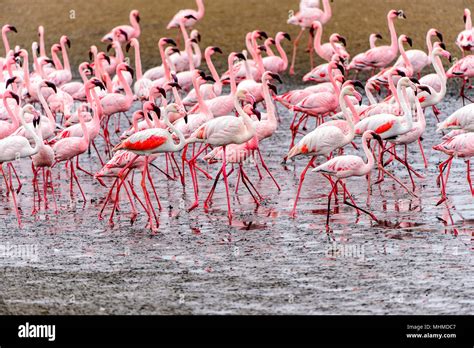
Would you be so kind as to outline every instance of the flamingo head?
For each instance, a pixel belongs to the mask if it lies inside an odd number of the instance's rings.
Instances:
[[[467,8],[464,9],[463,20],[464,24],[466,23],[467,19],[467,18],[471,16],[471,13],[469,9]]]
[[[103,60],[107,61],[109,65],[111,64],[110,57],[105,54],[104,52],[99,52],[101,53],[98,53],[97,57],[99,60]]]
[[[125,63],[122,63],[117,66],[117,72],[120,71],[128,71],[131,75],[133,80],[134,74],[134,70],[129,65]],[[109,59],[109,65],[110,63],[110,57]]]
[[[216,46],[213,47],[211,47],[211,52],[213,53],[217,53],[215,52],[222,54],[223,54],[223,51],[221,50],[222,49]]]
[[[15,100],[18,106],[20,103],[20,99],[18,95],[9,90],[6,90],[3,95],[3,99],[10,98],[15,99]]]
[[[43,87],[49,88],[53,89],[54,93],[57,93],[57,86],[53,83],[49,81],[43,80],[40,86]]]
[[[403,10],[390,10],[388,14],[388,17],[392,19],[396,18],[405,19],[406,19],[406,15],[405,15]]]
[[[166,38],[161,38],[159,41],[159,46],[162,47],[165,45],[169,44],[176,47],[177,45],[176,43],[173,39],[169,38],[164,37]]]
[[[154,103],[150,101],[148,101],[144,103],[143,108],[143,112],[147,114],[147,115],[151,120],[153,119],[151,113],[151,112],[155,112],[159,120],[161,117],[161,109]]]
[[[196,39],[198,43],[199,42],[201,41],[201,36],[198,30],[195,29],[191,31],[190,38],[192,39]]]
[[[437,36],[440,41],[443,42],[443,36],[441,32],[440,32],[436,29],[435,28],[431,28],[428,32],[428,35],[431,36]]]
[[[176,88],[178,90],[182,90],[182,87],[176,82],[170,82],[166,85],[172,88]]]
[[[452,58],[450,52],[449,53],[446,49],[445,51],[445,47],[444,43],[439,43],[437,46],[436,44],[432,52],[433,55],[442,56],[448,59],[449,62],[452,62]]]
[[[138,23],[140,22],[140,18],[139,11],[137,10],[132,10],[130,14],[130,17],[136,18],[135,19],[137,22]]]
[[[91,88],[99,87],[101,90],[105,90],[106,89],[102,81],[101,81],[97,78],[93,77],[95,78],[91,78],[87,83],[87,85]]]
[[[291,41],[291,37],[288,33],[284,32],[278,32],[276,36],[276,38],[281,38],[279,37],[285,38],[289,41]]]
[[[376,131],[369,130],[365,132],[368,132],[367,137],[366,135],[367,142],[370,142],[370,140],[374,139],[378,142],[381,147],[383,147],[383,141],[380,135],[375,132]]]
[[[2,31],[3,32],[8,32],[12,31],[13,32],[18,33],[18,32],[15,26],[7,24],[3,26]]]
[[[380,33],[376,33],[375,36],[377,39],[383,39],[382,35]]]
[[[411,38],[406,35],[402,34],[400,37],[400,40],[403,42],[407,42],[411,48],[413,43],[413,42]]]
[[[14,76],[10,78],[6,81],[6,83],[5,88],[8,89],[9,85],[14,84],[12,83],[17,83],[21,82],[18,76]]]

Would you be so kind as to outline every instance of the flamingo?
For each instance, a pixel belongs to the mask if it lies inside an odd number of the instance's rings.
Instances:
[[[148,97],[150,89],[152,85],[152,81],[144,76],[143,78],[142,69],[139,43],[136,38],[132,38],[128,44],[126,49],[128,53],[129,47],[133,47],[135,51],[135,63],[136,81],[134,85],[134,91],[135,95],[138,99],[143,101]]]
[[[357,212],[361,211],[367,214],[376,222],[379,222],[375,215],[356,205],[351,193],[347,190],[346,185],[343,180],[355,176],[365,176],[369,177],[374,166],[375,160],[368,144],[370,140],[375,139],[382,145],[382,139],[376,132],[369,130],[362,135],[362,145],[367,161],[366,163],[361,157],[353,155],[345,155],[336,157],[316,167],[311,171],[321,173],[330,181],[332,188],[328,196],[328,203],[326,224],[326,228],[329,229],[329,219],[331,200],[332,195],[337,195],[337,186],[339,183],[344,192],[344,203],[355,208]],[[337,178],[336,182],[334,184],[329,177],[330,176]],[[346,200],[346,196],[350,198],[352,204]],[[368,194],[370,194],[370,186],[368,189]]]
[[[317,20],[323,25],[327,23],[332,16],[332,12],[331,7],[328,0],[323,0],[323,10],[313,7],[309,7],[303,6],[300,11],[290,17],[287,22],[289,24],[296,25],[300,26],[301,29],[293,44],[293,48],[292,59],[290,69],[290,75],[294,75],[294,68],[296,60],[296,52],[299,42],[303,33],[307,28],[311,28],[314,21]],[[313,66],[313,52],[311,38],[312,34],[310,35],[308,48],[310,49],[311,68]]]
[[[167,117],[167,113],[171,112],[175,113],[180,111],[177,104],[173,103],[165,107],[164,121],[172,132],[179,138],[179,142],[175,143],[173,136],[167,129],[153,128],[137,132],[122,142],[114,148],[114,151],[122,150],[126,150],[135,154],[134,159],[123,169],[127,168],[141,155],[145,156],[141,185],[144,193],[147,211],[149,216],[149,225],[151,230],[154,231],[159,227],[159,223],[149,195],[146,188],[146,180],[147,176],[151,181],[148,170],[149,158],[150,154],[175,152],[180,151],[186,143],[183,134],[170,123]],[[118,196],[120,188],[126,177],[124,174],[117,188],[116,201],[118,203]],[[156,229],[153,223],[152,212],[155,217],[156,225]],[[154,185],[150,180],[152,187]],[[115,206],[112,212],[115,212]],[[111,214],[111,219],[114,217]],[[184,118],[186,121],[186,114]]]
[[[23,115],[25,111],[20,107],[18,116],[22,124],[31,135],[34,140],[34,146],[32,147],[27,139],[22,136],[12,135],[0,140],[0,171],[3,176],[7,190],[7,194],[12,194],[12,197],[19,227],[21,228],[21,220],[19,212],[15,190],[13,189],[12,178],[12,172],[14,169],[11,162],[18,159],[32,156],[38,153],[42,142],[41,134],[37,134],[31,126],[25,122]],[[39,123],[39,118],[35,116],[33,124],[36,127]],[[8,171],[8,179],[4,169],[3,164],[7,163]],[[14,99],[19,100],[17,95]]]
[[[64,64],[64,69],[52,71],[48,76],[48,80],[54,83],[58,87],[72,80],[72,75],[68,55],[66,48],[66,44],[69,49],[71,45],[68,36],[63,35],[60,40],[61,48]]]
[[[321,44],[321,39],[323,32],[323,28],[322,24],[318,21],[313,21],[312,26],[313,30],[316,30],[313,46],[315,51],[322,59],[327,61],[331,61],[332,56],[337,53],[340,57],[346,61],[350,60],[350,56],[345,48],[346,44],[346,39],[342,36],[336,33],[331,35],[329,43]]]
[[[391,39],[391,46],[380,46],[372,48],[367,51],[360,56],[354,57],[348,67],[348,70],[354,69],[359,70],[369,67],[374,68],[383,68],[389,65],[396,57],[398,53],[398,49],[397,36],[394,24],[394,20],[397,18],[405,19],[406,17],[402,10],[390,10],[387,16],[388,25]]]
[[[69,94],[74,100],[81,101],[86,101],[86,95],[84,86],[88,79],[88,78],[92,73],[92,69],[88,62],[84,62],[79,65],[78,70],[81,77],[82,82],[76,81],[69,82],[62,85],[59,89]]]
[[[378,39],[382,40],[383,38],[381,34],[379,33],[373,33],[369,35],[369,47],[371,48],[375,48],[376,46],[376,42]]]
[[[307,171],[313,164],[319,155],[327,156],[332,152],[350,143],[354,137],[354,125],[351,116],[345,106],[350,103],[349,96],[355,94],[355,89],[351,86],[347,86],[342,92],[338,93],[338,97],[339,103],[349,125],[350,131],[347,133],[340,128],[334,125],[319,127],[307,134],[295,145],[289,151],[284,161],[300,155],[311,156],[311,158],[301,174],[297,192],[291,214],[292,218],[296,216],[296,210],[303,182]]]
[[[153,81],[164,77],[166,73],[166,69],[169,69],[169,63],[165,62],[167,55],[165,55],[165,50],[164,46],[167,44],[170,44],[176,47],[176,42],[169,38],[161,38],[158,42],[158,46],[160,53],[162,61],[161,65],[150,69],[145,72],[143,76]],[[179,51],[177,48],[176,50],[178,53]]]
[[[5,51],[5,53],[8,53],[10,50],[10,46],[7,35],[8,32],[13,32],[18,33],[18,32],[15,26],[7,24],[4,24],[2,28],[2,38]]]
[[[167,26],[167,29],[178,28],[181,20],[184,19],[184,25],[186,28],[194,26],[197,22],[202,19],[205,13],[205,9],[203,0],[196,0],[196,4],[199,10],[185,9],[181,10],[177,12]]]
[[[464,105],[464,99],[468,99],[471,103],[473,100],[466,96],[464,92],[465,87],[466,83],[468,83],[470,78],[474,77],[474,55],[468,55],[463,58],[457,61],[446,73],[446,77],[450,78],[454,78],[458,77],[463,79],[463,83],[460,91],[460,95],[463,100]]]
[[[4,107],[8,114],[12,122],[4,121],[0,121],[0,139],[3,139],[9,136],[16,131],[18,127],[20,122],[11,109],[8,100],[12,99],[16,101],[16,106],[18,106],[20,102],[19,97],[11,91],[7,90],[3,95],[3,103]]]
[[[194,169],[196,160],[199,156],[209,145],[214,146],[222,146],[223,154],[223,159],[221,168],[226,190],[227,205],[229,224],[232,220],[232,216],[229,191],[226,168],[226,146],[230,144],[242,144],[253,138],[255,134],[255,129],[254,124],[250,117],[241,107],[239,100],[248,99],[248,92],[241,90],[235,93],[234,100],[234,106],[240,117],[235,117],[235,115],[228,115],[211,119],[196,129],[186,141],[186,144],[199,142],[205,144],[191,160],[189,166],[192,174],[195,197],[195,201],[189,210],[195,209],[198,205],[197,179],[196,174]]]
[[[273,55],[265,57],[262,59],[264,67],[266,71],[270,71],[274,73],[280,73],[286,70],[288,66],[288,60],[287,55],[281,44],[282,40],[286,39],[291,42],[291,38],[289,34],[285,32],[278,32],[275,37],[274,43],[280,56]],[[269,48],[266,48],[268,54],[269,52]]]
[[[119,38],[119,42],[122,43],[128,42],[130,39],[139,37],[141,32],[139,23],[140,19],[139,10],[131,10],[129,17],[131,26],[129,25],[124,25],[118,26],[114,28],[100,40],[103,42],[113,42],[114,38],[114,33],[116,30],[120,30],[122,34]]]
[[[465,29],[459,33],[456,39],[456,44],[459,48],[464,56],[466,52],[474,51],[474,31],[472,27],[471,12],[467,7],[464,11],[463,19],[465,24]]]

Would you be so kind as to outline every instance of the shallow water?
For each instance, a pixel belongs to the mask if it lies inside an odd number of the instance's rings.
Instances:
[[[277,313],[302,314],[473,314],[472,234],[474,230],[474,201],[468,190],[463,161],[454,160],[449,185],[449,203],[436,207],[440,192],[435,183],[436,166],[444,157],[430,149],[441,137],[434,132],[435,121],[431,111],[427,111],[428,126],[423,143],[429,162],[429,169],[424,169],[417,145],[410,145],[410,163],[427,177],[417,180],[419,199],[413,199],[393,184],[390,178],[374,186],[370,210],[386,224],[376,225],[363,215],[358,219],[353,208],[341,205],[331,212],[332,233],[326,234],[325,223],[329,183],[319,175],[309,172],[306,178],[296,220],[289,217],[299,175],[308,159],[299,158],[285,169],[280,163],[288,147],[290,114],[280,107],[281,124],[273,139],[262,142],[263,156],[283,189],[278,193],[268,177],[259,181],[252,164],[246,164],[249,173],[266,200],[263,206],[256,208],[247,192],[241,187],[238,195],[233,195],[234,220],[231,227],[227,224],[224,184],[219,183],[211,211],[205,214],[201,207],[190,213],[184,210],[193,200],[191,181],[183,191],[180,183],[166,180],[157,170],[151,168],[164,210],[160,214],[160,232],[153,237],[144,227],[146,222],[143,211],[132,227],[129,220],[129,207],[124,204],[114,229],[96,217],[107,190],[83,173],[78,174],[87,196],[87,203],[70,199],[67,185],[68,171],[62,166],[53,172],[59,194],[60,215],[42,211],[35,217],[31,216],[31,171],[27,159],[15,164],[25,184],[19,196],[25,227],[18,230],[12,208],[1,185],[0,267],[2,274],[0,312],[19,314],[132,314]],[[348,179],[348,187],[358,203],[365,207],[366,183],[364,178]],[[101,168],[93,151],[91,156],[83,155],[80,162],[86,169],[94,172]],[[461,106],[460,100],[449,98],[440,106],[444,116]],[[408,185],[409,179],[400,165],[392,164],[388,168]],[[203,200],[212,182],[200,177],[200,196]],[[441,220],[449,221],[450,212],[456,225],[445,224]],[[164,161],[161,157],[155,162],[164,169]],[[230,179],[232,191],[236,178],[234,174]],[[217,164],[208,168],[215,173]]]

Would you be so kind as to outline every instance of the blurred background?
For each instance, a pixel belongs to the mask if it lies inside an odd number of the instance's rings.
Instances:
[[[140,37],[142,60],[145,69],[161,64],[157,47],[157,42],[160,37],[166,36],[176,39],[178,30],[166,30],[166,25],[178,10],[186,8],[197,8],[194,0],[161,0],[157,1],[143,0],[61,0],[1,0],[0,25],[9,24],[16,26],[19,34],[9,33],[10,45],[20,45],[31,50],[31,43],[37,39],[37,27],[42,24],[45,28],[47,49],[64,34],[68,35],[72,43],[70,57],[76,74],[79,63],[88,59],[88,49],[93,43],[105,51],[106,45],[100,42],[101,37],[116,25],[129,24],[129,13],[133,8],[140,11],[142,33]],[[461,55],[454,42],[457,35],[463,28],[463,9],[467,7],[474,11],[474,0],[334,0],[331,4],[334,16],[324,28],[323,42],[327,42],[331,33],[337,32],[347,38],[348,50],[352,56],[369,48],[368,38],[370,33],[379,33],[384,37],[376,45],[387,44],[389,40],[386,15],[390,9],[403,9],[408,19],[396,21],[397,34],[406,34],[413,39],[415,48],[426,49],[425,36],[428,29],[434,27],[443,33],[448,50],[457,58]],[[256,29],[264,30],[273,37],[277,31],[287,31],[294,39],[299,31],[298,27],[286,23],[290,10],[297,11],[299,7],[299,0],[205,0],[206,11],[204,19],[196,26],[202,36],[201,49],[211,45],[217,45],[227,54],[234,50],[244,49],[244,37],[246,32]],[[308,53],[304,52],[309,34],[306,32],[301,41],[296,66],[297,75],[301,75],[310,69]],[[225,57],[215,57],[217,67],[222,70],[226,64]],[[287,53],[291,55],[291,43],[284,42]],[[4,55],[4,48],[1,44],[0,54]],[[129,55],[133,63],[133,54]]]

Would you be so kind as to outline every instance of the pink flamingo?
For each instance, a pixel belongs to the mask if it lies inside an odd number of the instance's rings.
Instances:
[[[185,43],[190,39],[191,40],[190,45],[192,50],[188,51],[193,54],[189,57],[187,47],[185,47],[185,50],[172,54],[169,58],[170,62],[174,67],[175,72],[180,72],[188,70],[191,70],[190,63],[191,59],[195,68],[199,67],[201,63],[202,57],[201,50],[198,42],[202,41],[201,40],[201,36],[197,30],[192,30],[190,35],[188,35],[186,28],[184,24],[186,19],[195,18],[194,16],[188,15],[180,21],[180,28],[182,33],[183,39]]]
[[[171,133],[166,129],[153,128],[141,131],[134,134],[115,147],[113,151],[126,150],[135,154],[134,158],[122,171],[129,168],[137,158],[141,155],[145,156],[145,160],[143,168],[141,185],[145,199],[146,208],[149,218],[149,226],[152,231],[156,231],[159,226],[159,222],[156,216],[155,211],[146,187],[146,179],[148,177],[154,190],[148,170],[149,156],[153,154],[175,152],[179,151],[185,146],[185,139],[182,133],[171,124],[167,117],[167,111],[179,112],[179,106],[173,103],[168,105],[165,110],[164,118],[165,122],[171,131],[179,138],[179,142],[176,144]],[[120,187],[123,185],[126,175],[118,176],[122,178],[118,185],[115,201],[117,205]],[[155,217],[156,228],[153,223],[152,212]],[[116,207],[113,208],[112,214],[115,210]],[[113,217],[111,214],[111,220]]]
[[[81,78],[82,82],[77,81],[73,81],[62,85],[59,89],[69,94],[74,100],[81,101],[86,101],[85,84],[88,80],[88,76],[92,75],[92,70],[88,62],[84,62],[79,65],[78,71]]]
[[[70,41],[67,36],[63,35],[60,40],[61,48],[64,64],[64,69],[51,72],[48,76],[48,80],[54,83],[58,87],[70,81],[71,81],[72,77],[70,65],[68,56],[66,48],[66,44],[70,49]]]
[[[460,48],[464,58],[465,52],[474,51],[474,31],[472,27],[471,12],[467,7],[464,11],[463,19],[465,24],[465,29],[459,33],[456,39],[456,45]]]
[[[198,21],[202,19],[205,13],[205,9],[203,0],[196,0],[196,4],[199,10],[185,9],[181,10],[177,12],[167,26],[167,29],[178,28],[180,23],[180,21],[184,19],[184,26],[188,28],[194,26]]]
[[[164,77],[166,75],[166,71],[169,70],[169,64],[167,60],[167,55],[165,54],[165,50],[164,46],[170,44],[176,47],[176,42],[169,38],[161,38],[158,42],[158,46],[160,54],[162,60],[162,64],[146,71],[143,76],[153,81],[157,80]],[[175,52],[180,52],[177,48]]]
[[[446,188],[449,177],[450,170],[453,158],[461,158],[465,160],[467,168],[467,178],[472,196],[474,196],[474,188],[473,190],[470,174],[470,159],[474,154],[474,133],[470,133],[459,134],[449,139],[444,141],[440,144],[433,146],[434,150],[440,151],[448,155],[449,157],[446,161],[442,162],[439,166],[440,173],[437,180],[441,180],[441,191],[442,197],[437,204],[438,205],[445,201],[447,199],[446,192]],[[443,178],[443,171],[447,168],[446,178]]]
[[[4,107],[8,114],[12,122],[4,121],[0,121],[0,139],[3,139],[9,136],[16,131],[19,126],[19,121],[10,107],[8,100],[17,98],[19,96],[8,90],[3,93],[3,103]],[[19,103],[19,99],[16,99],[17,104]]]
[[[451,78],[459,77],[463,79],[463,83],[460,91],[460,95],[463,100],[464,105],[464,99],[468,99],[471,103],[474,101],[465,95],[464,91],[466,84],[469,84],[469,79],[474,77],[474,55],[468,55],[463,58],[457,61],[446,73],[446,77]],[[467,88],[472,88],[472,85]]]
[[[114,38],[114,33],[117,29],[122,33],[118,38],[120,43],[124,43],[128,41],[133,38],[138,38],[140,35],[140,24],[139,26],[140,19],[139,10],[132,10],[129,15],[130,23],[132,25],[124,25],[118,26],[114,28],[100,40],[103,42],[113,42]]]
[[[354,69],[359,70],[367,67],[376,68],[383,68],[389,65],[396,57],[398,53],[398,49],[397,36],[394,24],[394,18],[401,18],[405,19],[406,17],[402,10],[390,10],[387,16],[388,25],[391,38],[391,46],[379,46],[368,50],[360,56],[356,56],[351,62],[348,67],[349,70]]]
[[[361,211],[365,213],[376,222],[379,222],[375,215],[356,205],[351,193],[347,189],[346,185],[343,180],[350,177],[359,176],[365,176],[369,177],[375,163],[374,157],[370,149],[368,144],[370,140],[375,139],[382,145],[382,140],[378,134],[368,129],[362,136],[362,145],[367,161],[366,163],[361,157],[353,155],[345,155],[336,157],[320,165],[312,170],[314,172],[320,172],[330,181],[332,188],[328,196],[328,203],[326,224],[326,228],[329,228],[329,219],[331,200],[332,195],[337,195],[337,186],[339,183],[344,193],[344,203],[356,209],[358,213]],[[337,178],[334,184],[330,178],[330,176]],[[352,203],[347,201],[345,197],[349,197]],[[368,194],[370,194],[370,186],[368,189]]]
[[[286,70],[288,66],[288,58],[286,53],[281,44],[282,40],[285,39],[291,41],[291,38],[289,34],[285,32],[278,32],[275,37],[274,43],[280,56],[272,55],[265,57],[262,59],[264,67],[266,71],[270,71],[274,73],[280,73]],[[267,53],[271,53],[267,49]]]
[[[300,179],[296,196],[291,214],[292,218],[296,216],[296,209],[302,186],[307,171],[313,164],[319,155],[327,156],[332,152],[352,142],[354,135],[354,125],[351,116],[345,106],[350,103],[349,96],[355,94],[354,87],[350,85],[345,87],[342,92],[338,93],[339,97],[338,99],[349,126],[350,130],[347,134],[344,130],[334,125],[319,127],[307,134],[295,145],[289,151],[284,161],[300,155],[311,156],[310,160],[300,175]]]
[[[421,72],[423,69],[431,64],[431,55],[433,47],[431,39],[433,36],[437,36],[440,41],[443,42],[443,37],[441,33],[435,29],[431,28],[427,33],[426,38],[426,43],[428,50],[428,54],[423,51],[418,49],[414,49],[406,51],[406,57],[409,61],[413,69],[413,73],[418,75],[419,79],[421,76]],[[405,58],[401,55],[393,66],[398,67],[404,67],[408,68]]]
[[[136,81],[133,87],[135,95],[138,99],[143,101],[148,97],[150,89],[152,85],[152,81],[149,79],[143,76],[142,71],[141,59],[140,54],[140,49],[138,39],[132,38],[128,44],[126,49],[128,53],[129,47],[133,47],[135,51],[135,63]]]
[[[186,144],[200,142],[205,144],[191,160],[189,164],[193,181],[195,197],[195,201],[189,210],[192,210],[198,206],[197,177],[194,169],[196,160],[199,156],[209,145],[214,146],[222,146],[223,152],[223,161],[221,169],[226,190],[228,217],[230,223],[232,219],[229,191],[226,168],[226,146],[230,144],[243,144],[255,136],[255,128],[253,122],[247,113],[241,107],[239,100],[247,99],[248,95],[246,91],[241,90],[236,92],[234,99],[234,106],[240,117],[235,117],[235,115],[228,115],[217,118],[213,118],[202,125],[192,133],[190,137],[186,140]]]
[[[469,104],[459,109],[437,125],[437,132],[441,132],[443,130],[462,130],[468,132],[474,132],[474,104]]]
[[[17,203],[16,194],[12,182],[12,172],[14,169],[11,162],[18,159],[33,156],[38,152],[43,141],[40,134],[38,135],[30,125],[26,123],[23,116],[24,110],[20,108],[18,116],[23,126],[24,125],[34,140],[34,144],[33,148],[25,137],[13,135],[0,140],[0,171],[3,176],[7,190],[7,194],[11,193],[19,226],[21,227],[21,220]],[[7,163],[8,171],[8,179],[4,169],[3,164]],[[38,125],[39,120],[37,117],[34,121],[34,126]],[[15,99],[19,100],[17,95]]]
[[[331,7],[328,0],[323,0],[323,10],[313,7],[309,7],[300,8],[300,11],[290,17],[287,22],[289,24],[296,25],[300,26],[301,29],[293,44],[293,48],[292,59],[290,69],[290,75],[294,75],[294,69],[296,58],[296,51],[300,40],[303,33],[307,28],[311,28],[314,21],[317,20],[323,25],[327,23],[330,19],[332,15]],[[308,48],[310,51],[311,67],[313,67],[313,51],[312,46],[312,33],[309,38]]]
[[[346,39],[339,34],[335,33],[330,36],[330,41],[327,43],[321,44],[321,39],[323,31],[323,25],[318,21],[314,21],[312,25],[313,30],[317,30],[316,31],[313,44],[315,52],[324,60],[331,61],[333,55],[337,54],[346,61],[350,60],[350,56],[345,48],[346,44]]]
[[[16,27],[8,24],[5,24],[2,28],[2,38],[5,51],[6,55],[10,50],[10,46],[7,35],[8,32],[13,32],[18,33]]]

